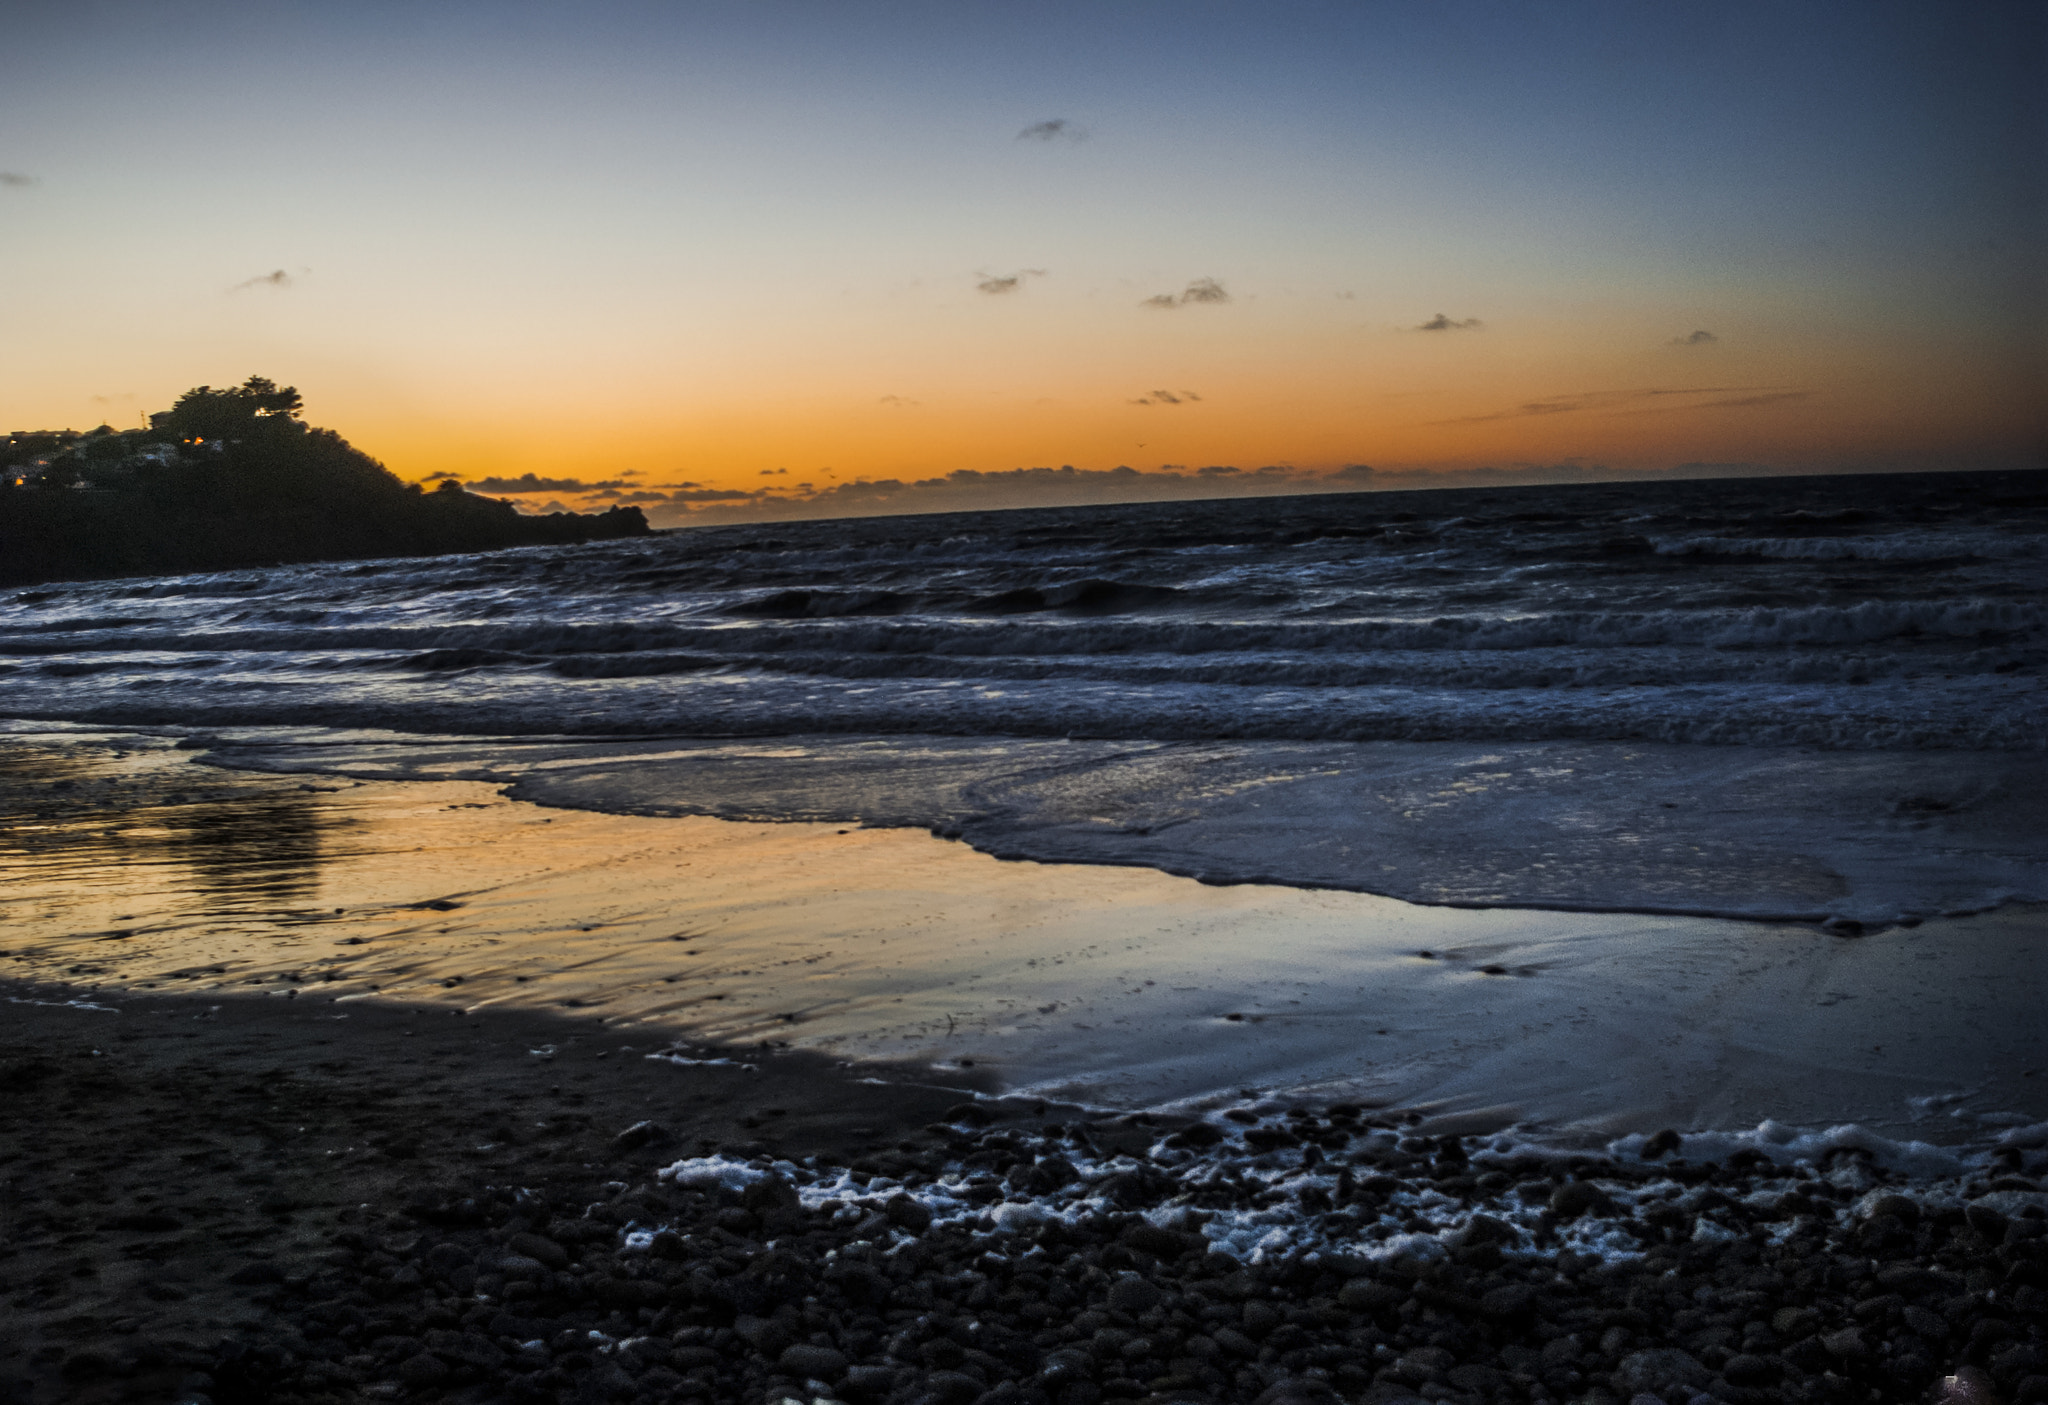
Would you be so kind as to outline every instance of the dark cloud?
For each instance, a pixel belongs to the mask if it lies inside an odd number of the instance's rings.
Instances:
[[[1279,464],[1248,471],[1227,464],[1194,468],[1168,463],[1146,473],[1125,464],[1103,469],[1083,469],[1070,465],[990,471],[964,469],[925,479],[863,479],[817,487],[807,485],[765,486],[755,491],[709,490],[672,494],[669,505],[651,509],[659,524],[863,516],[1025,507],[1329,491],[1327,479]]]
[[[1218,304],[1231,302],[1231,296],[1220,282],[1213,278],[1200,278],[1190,282],[1179,295],[1159,294],[1142,300],[1140,306],[1159,308],[1174,308],[1187,304]]]
[[[987,274],[977,274],[977,289],[984,294],[1000,295],[1016,291],[1025,278],[1042,277],[1046,275],[1046,269],[1022,269],[1016,273],[1007,275]]]
[[[779,467],[774,469],[764,469],[759,472],[759,476],[786,476],[788,472],[787,467]]]
[[[1462,320],[1451,319],[1440,312],[1412,330],[1430,332],[1478,329],[1483,325],[1478,318],[1469,318]]]
[[[284,269],[277,269],[269,273],[245,280],[233,286],[229,291],[237,291],[258,287],[268,287],[281,290],[292,286],[294,279]]]
[[[1348,491],[1588,482],[1634,482],[1779,474],[1807,471],[1801,467],[1745,463],[1685,463],[1656,468],[1619,467],[1572,458],[1550,463],[1528,462],[1448,468],[1414,466],[1385,468],[1353,463],[1325,473],[1278,463],[1247,471],[1231,465],[1164,464],[1143,473],[1126,464],[1104,469],[1044,466],[996,471],[960,470],[924,479],[863,478],[818,488],[808,483],[767,485],[751,490],[688,487],[670,493],[665,503],[652,494],[622,496],[621,500],[645,503],[659,526],[806,519],[1322,493]]]
[[[1134,405],[1179,405],[1185,403],[1200,403],[1202,398],[1199,394],[1186,390],[1175,392],[1170,390],[1156,389],[1139,398],[1129,401]]]
[[[1017,139],[1049,143],[1057,141],[1083,141],[1088,134],[1065,118],[1054,118],[1031,124],[1017,133]]]
[[[726,502],[756,499],[761,494],[742,490],[693,487],[670,493],[670,501],[678,503],[691,502]]]
[[[1716,343],[1719,339],[1713,332],[1705,330],[1695,330],[1689,334],[1673,338],[1669,344],[1676,346],[1702,346]]]
[[[37,178],[21,173],[9,171],[0,171],[0,186],[20,188],[32,186],[38,184]]]
[[[572,478],[542,477],[529,472],[514,478],[493,476],[477,480],[467,485],[471,492],[490,494],[571,493],[591,493],[638,487],[624,479],[589,481]],[[437,474],[432,477],[455,477],[451,474]]]

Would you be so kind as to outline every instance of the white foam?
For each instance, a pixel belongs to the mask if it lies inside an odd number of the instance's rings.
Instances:
[[[1767,1119],[1748,1131],[1692,1132],[1684,1136],[1682,1154],[1690,1161],[1723,1161],[1740,1151],[1757,1152],[1779,1166],[1819,1163],[1838,1151],[1862,1152],[1872,1163],[1894,1173],[1915,1177],[1959,1176],[1976,1164],[1970,1152],[1914,1140],[1893,1140],[1852,1122],[1817,1130],[1805,1130]],[[1632,1134],[1608,1143],[1609,1154],[1639,1160],[1648,1138],[1642,1134]]]
[[[770,1171],[724,1155],[682,1159],[657,1171],[658,1177],[682,1187],[704,1190],[721,1189],[738,1191],[768,1178]]]
[[[1807,1130],[1768,1120],[1753,1130],[1689,1134],[1682,1152],[1690,1162],[1718,1161],[1739,1151],[1761,1152],[1766,1159],[1750,1173],[1759,1182],[1741,1196],[1750,1216],[1724,1222],[1727,1186],[1662,1178],[1638,1154],[1644,1138],[1624,1137],[1609,1145],[1610,1166],[1584,1150],[1510,1133],[1481,1144],[1469,1154],[1474,1170],[1573,1162],[1575,1176],[1596,1186],[1612,1205],[1560,1221],[1549,1213],[1548,1188],[1533,1201],[1511,1193],[1494,1199],[1447,1194],[1430,1180],[1405,1180],[1351,1230],[1333,1229],[1347,1220],[1304,1208],[1304,1196],[1334,1197],[1340,1170],[1358,1153],[1384,1154],[1398,1134],[1361,1129],[1347,1153],[1312,1158],[1297,1148],[1258,1152],[1229,1141],[1201,1153],[1155,1143],[1144,1161],[1165,1183],[1144,1217],[1160,1227],[1199,1231],[1213,1251],[1252,1265],[1289,1256],[1334,1255],[1373,1262],[1423,1264],[1444,1258],[1462,1244],[1483,1216],[1487,1239],[1512,1259],[1543,1259],[1564,1251],[1605,1261],[1630,1261],[1648,1251],[1636,1214],[1663,1205],[1691,1217],[1685,1236],[1698,1245],[1733,1242],[1760,1224],[1775,1241],[1787,1237],[1805,1216],[1846,1227],[1869,1219],[1893,1196],[1904,1196],[1930,1212],[1978,1203],[2010,1216],[2048,1208],[2048,1191],[1985,1190],[1981,1181],[1994,1153],[1993,1143],[1946,1149],[1879,1137],[1853,1125]],[[895,1196],[903,1195],[930,1210],[934,1226],[1001,1238],[1123,1209],[1098,1191],[1109,1178],[1142,1164],[1128,1156],[1094,1157],[1079,1146],[1049,1142],[1039,1152],[1058,1151],[1076,1167],[1080,1185],[1042,1196],[1009,1191],[992,1204],[975,1188],[995,1185],[992,1175],[951,1163],[934,1180],[909,1188],[882,1176],[860,1184],[845,1167],[747,1163],[723,1155],[680,1161],[658,1173],[665,1180],[694,1189],[738,1191],[773,1173],[790,1181],[808,1208],[839,1201],[847,1223],[877,1213]],[[1250,1185],[1257,1203],[1194,1211],[1203,1188],[1226,1180]],[[1818,1180],[1858,1198],[1846,1203],[1787,1195]],[[848,1252],[900,1252],[914,1237],[892,1229],[884,1240]],[[652,1242],[653,1228],[635,1227],[630,1233]]]

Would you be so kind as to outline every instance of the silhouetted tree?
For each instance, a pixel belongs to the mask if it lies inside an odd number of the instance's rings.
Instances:
[[[239,387],[221,391],[202,385],[183,394],[170,410],[150,415],[151,428],[177,436],[181,440],[214,440],[236,444],[262,433],[275,438],[306,430],[298,420],[303,400],[295,387],[279,387],[268,378],[252,376]]]

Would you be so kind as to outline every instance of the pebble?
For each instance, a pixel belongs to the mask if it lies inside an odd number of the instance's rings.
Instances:
[[[1419,1400],[1852,1405],[1948,1390],[1947,1405],[2048,1399],[2048,1241],[2033,1221],[1980,1214],[1929,1208],[1891,1191],[1857,1202],[1818,1177],[1759,1197],[1745,1168],[1579,1162],[1568,1176],[1537,1162],[1496,1171],[1454,1138],[1347,1143],[1357,1125],[1294,1116],[1279,1141],[1236,1119],[1217,1141],[1140,1127],[1022,1130],[957,1110],[933,1146],[890,1153],[888,1174],[769,1166],[739,1189],[676,1185],[600,1164],[528,1189],[451,1182],[411,1207],[369,1207],[321,1271],[260,1282],[285,1350],[243,1341],[230,1363],[251,1398],[388,1393],[405,1401],[651,1399],[682,1405],[765,1405],[783,1398],[862,1405],[1110,1405],[1117,1401],[1208,1400],[1288,1405]],[[1361,1225],[1420,1220],[1421,1206],[1456,1207],[1468,1227],[1426,1254],[1275,1251],[1251,1263],[1220,1252],[1201,1231],[1208,1216],[1251,1211],[1356,1236]],[[1185,1179],[1188,1168],[1222,1155],[1233,1165],[1313,1165],[1321,1181],[1288,1193],[1256,1178]],[[1554,1237],[1597,1221],[1625,1227],[1634,1255],[1603,1261]],[[1666,1198],[1620,1203],[1656,1177]]]

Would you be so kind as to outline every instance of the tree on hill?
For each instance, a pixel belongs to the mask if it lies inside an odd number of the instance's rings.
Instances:
[[[0,444],[0,581],[13,583],[64,578],[219,569],[322,559],[433,554],[645,534],[649,527],[638,508],[613,508],[601,514],[521,515],[511,502],[471,495],[447,480],[432,494],[405,482],[336,433],[304,424],[300,392],[254,375],[237,388],[195,387],[137,431],[17,431]]]
[[[268,378],[252,376],[242,386],[218,391],[208,386],[196,387],[180,397],[170,410],[150,415],[151,429],[177,436],[181,440],[239,442],[261,435],[281,436],[306,430],[298,418],[303,400],[295,387],[279,387]]]

